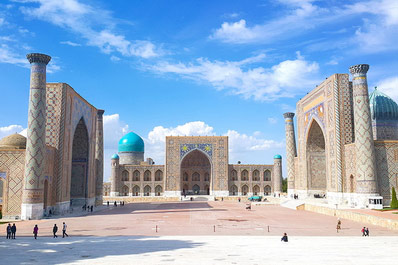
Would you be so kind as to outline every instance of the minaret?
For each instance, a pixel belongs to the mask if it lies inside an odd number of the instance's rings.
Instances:
[[[358,64],[360,65],[351,66],[349,69],[353,77],[353,91],[354,113],[355,144],[356,158],[356,192],[364,194],[368,193],[373,194],[377,193],[377,183],[376,185],[377,178],[376,174],[375,151],[373,137],[370,111],[368,89],[366,74],[370,66],[366,64]]]
[[[294,159],[297,155],[294,128],[293,116],[296,114],[289,112],[283,114],[285,121],[286,146],[286,154],[288,181],[288,192],[290,195],[293,191],[294,193],[295,185],[295,172]]]
[[[48,55],[36,53],[31,53],[26,56],[31,65],[30,86],[30,95],[28,115],[27,142],[26,147],[25,162],[24,181],[22,199],[21,219],[25,220],[30,219],[40,219],[43,215],[43,176],[45,168],[46,144],[45,145],[46,134],[46,66],[52,58]]]
[[[275,155],[274,158],[273,176],[274,190],[274,194],[275,192],[278,196],[282,191],[282,157],[279,155]]]
[[[104,155],[103,150],[104,146],[103,139],[103,118],[104,110],[98,110],[97,114],[96,129],[96,151],[95,155],[96,167],[96,205],[102,205],[103,181],[103,157]]]
[[[119,156],[116,154],[114,154],[111,159],[111,191],[110,196],[112,197],[119,196],[118,178],[119,166]]]

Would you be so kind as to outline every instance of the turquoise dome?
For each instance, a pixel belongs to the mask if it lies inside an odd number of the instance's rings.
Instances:
[[[111,158],[112,159],[119,159],[119,158],[118,154],[113,154]]]
[[[142,138],[133,132],[130,132],[122,137],[119,142],[118,149],[119,152],[144,152],[144,142]]]
[[[398,120],[398,106],[396,102],[388,96],[380,91],[376,89],[370,94],[369,99],[369,101],[371,114],[371,118],[374,120]]]
[[[278,154],[274,156],[274,159],[282,159],[282,156]]]

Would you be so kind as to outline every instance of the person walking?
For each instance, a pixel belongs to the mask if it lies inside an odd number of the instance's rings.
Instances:
[[[67,225],[66,226],[65,222],[63,222],[63,230],[62,228],[63,234],[63,239],[66,235],[68,238],[68,234],[66,233]]]
[[[14,239],[15,239],[16,231],[16,227],[15,222],[11,228],[11,238]]]
[[[93,205],[91,205],[91,212],[93,212]]]
[[[281,239],[282,242],[288,242],[288,238],[287,233],[284,233],[283,237]]]
[[[37,225],[38,224],[36,224],[33,230],[34,238],[37,239],[37,237],[39,229]]]
[[[361,231],[362,232],[362,236],[366,236],[366,231],[364,226]]]
[[[53,238],[57,238],[57,235],[56,234],[58,230],[58,228],[56,224],[54,224],[53,231]]]
[[[11,224],[9,223],[6,229],[6,235],[7,233],[6,239],[11,239]]]
[[[365,230],[365,236],[369,236],[369,229],[368,226]]]

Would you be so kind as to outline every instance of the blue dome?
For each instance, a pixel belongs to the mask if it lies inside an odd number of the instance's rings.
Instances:
[[[396,102],[388,96],[380,91],[376,89],[370,94],[369,99],[369,101],[371,114],[371,118],[374,120],[398,120],[398,106]]]
[[[144,152],[144,142],[142,138],[133,132],[130,132],[122,137],[119,142],[118,149],[119,152]]]
[[[282,159],[282,156],[278,154],[274,156],[274,159]]]
[[[119,159],[119,158],[118,154],[113,154],[111,158],[112,159]]]

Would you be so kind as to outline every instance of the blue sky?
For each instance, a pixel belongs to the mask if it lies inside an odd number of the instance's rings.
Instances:
[[[283,112],[294,111],[296,102],[325,78],[335,73],[348,73],[348,66],[367,62],[371,67],[368,74],[370,88],[377,86],[397,101],[398,97],[398,0],[340,1],[282,0],[278,1],[154,1],[2,0],[0,4],[0,137],[26,129],[29,88],[29,65],[24,55],[31,52],[43,52],[53,57],[48,67],[47,82],[66,82],[96,107],[105,110],[105,180],[109,177],[109,158],[117,149],[118,138],[129,131],[134,131],[144,138],[146,145],[146,156],[153,157],[157,164],[164,164],[164,135],[228,135],[230,139],[230,163],[272,163],[274,154],[285,156]]]

